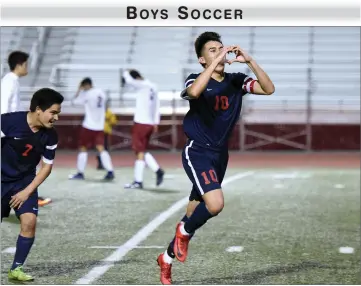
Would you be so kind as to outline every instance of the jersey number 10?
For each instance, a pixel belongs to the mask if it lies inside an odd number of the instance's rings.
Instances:
[[[229,106],[229,104],[228,97],[226,96],[218,96],[217,94],[215,102],[214,110],[218,111],[219,110],[227,110]]]
[[[212,169],[208,171],[210,179],[214,182],[217,183],[218,181],[215,171]],[[211,183],[211,182],[208,177],[206,172],[202,172],[201,175],[203,177],[205,185],[206,184],[207,185]]]

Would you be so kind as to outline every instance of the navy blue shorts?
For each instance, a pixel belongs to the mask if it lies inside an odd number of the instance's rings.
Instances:
[[[194,141],[189,141],[184,148],[182,154],[182,160],[183,166],[187,174],[193,185],[189,200],[203,201],[202,196],[208,192],[217,189],[221,189],[221,184],[225,175],[228,163],[228,148],[220,151],[216,151],[204,148],[194,144]]]
[[[34,178],[34,176],[30,176],[21,180],[13,182],[1,182],[1,196],[2,194],[1,203],[1,221],[5,217],[9,216],[11,209],[9,204],[12,196],[26,188],[30,184]],[[21,214],[28,213],[34,213],[37,217],[38,213],[38,193],[36,189],[32,194],[23,204],[20,209],[15,209],[15,213],[18,218]]]

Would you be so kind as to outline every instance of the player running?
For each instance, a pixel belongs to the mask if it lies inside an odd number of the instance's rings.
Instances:
[[[125,83],[133,87],[136,91],[136,108],[134,116],[134,124],[132,130],[132,149],[135,151],[136,157],[134,168],[134,180],[131,184],[126,184],[124,188],[143,189],[143,175],[145,164],[156,174],[156,186],[159,186],[163,181],[164,171],[158,164],[154,157],[147,150],[152,133],[158,131],[158,125],[160,121],[159,100],[155,84],[146,79],[143,78],[138,71],[134,70],[124,71],[123,76]]]
[[[205,32],[199,36],[195,42],[195,50],[200,64],[205,68],[201,74],[190,74],[185,81],[185,88],[181,95],[183,99],[189,100],[190,109],[184,118],[183,127],[188,140],[182,152],[182,160],[184,169],[193,185],[185,215],[177,225],[175,235],[168,248],[165,252],[159,255],[157,261],[161,269],[160,278],[162,284],[172,284],[171,273],[172,262],[175,257],[181,262],[185,262],[188,252],[188,244],[197,229],[203,226],[207,221],[221,212],[224,206],[224,200],[221,185],[228,165],[228,140],[240,115],[243,96],[248,93],[270,95],[275,91],[274,85],[268,76],[255,61],[254,59],[238,46],[223,47],[220,35],[213,32]],[[231,64],[236,63],[246,63],[256,76],[257,81],[242,73],[224,73],[225,63]],[[227,53],[235,53],[235,58],[231,60],[226,59]]]
[[[104,147],[104,128],[107,97],[108,96],[100,89],[93,87],[92,80],[89,78],[84,78],[81,83],[73,101],[73,104],[85,106],[85,115],[79,137],[79,151],[77,161],[77,167],[78,171],[75,175],[70,175],[68,179],[73,179],[84,180],[84,173],[88,157],[87,148],[95,146],[100,156],[101,162],[107,172],[107,173],[103,180],[113,180],[114,176],[113,167],[110,155]]]
[[[4,217],[8,217],[12,208],[15,210],[15,214],[19,218],[21,226],[21,230],[17,240],[16,249],[14,260],[8,274],[8,278],[20,281],[28,281],[33,280],[33,277],[24,273],[23,266],[33,244],[35,237],[36,223],[38,212],[38,194],[37,189],[45,180],[50,175],[52,168],[58,141],[57,133],[53,127],[58,118],[63,100],[63,96],[52,89],[44,88],[35,92],[31,100],[29,112],[23,111],[1,114],[1,221]],[[36,174],[36,168],[42,158],[42,165],[40,169]]]

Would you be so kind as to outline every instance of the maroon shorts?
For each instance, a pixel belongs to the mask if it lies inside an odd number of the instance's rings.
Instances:
[[[81,127],[80,133],[79,136],[79,141],[78,143],[79,147],[93,148],[95,146],[99,145],[104,146],[104,132],[102,131],[96,131]]]
[[[135,123],[133,126],[132,131],[132,149],[136,152],[145,152],[148,147],[149,142],[151,136],[153,132],[153,125]]]

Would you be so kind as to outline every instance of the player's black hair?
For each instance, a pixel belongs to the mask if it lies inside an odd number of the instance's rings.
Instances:
[[[21,65],[25,63],[28,59],[29,58],[29,54],[26,53],[21,51],[14,51],[10,53],[8,57],[8,63],[10,70],[10,71],[14,71],[17,65]]]
[[[137,78],[142,78],[141,74],[136,70],[130,70],[129,74],[133,77],[132,78],[136,79]]]
[[[195,42],[195,50],[198,58],[201,57],[201,53],[204,46],[207,42],[212,41],[216,41],[221,43],[222,45],[221,37],[218,33],[214,32],[209,32],[207,31],[198,36],[198,37]]]
[[[92,85],[92,81],[91,78],[87,77],[88,78],[84,78],[81,82],[81,86],[88,85]]]
[[[30,110],[31,112],[35,112],[36,108],[38,107],[43,111],[47,110],[48,109],[54,104],[60,104],[63,102],[64,98],[60,93],[52,89],[48,88],[42,88],[35,92],[32,97],[30,105]]]

